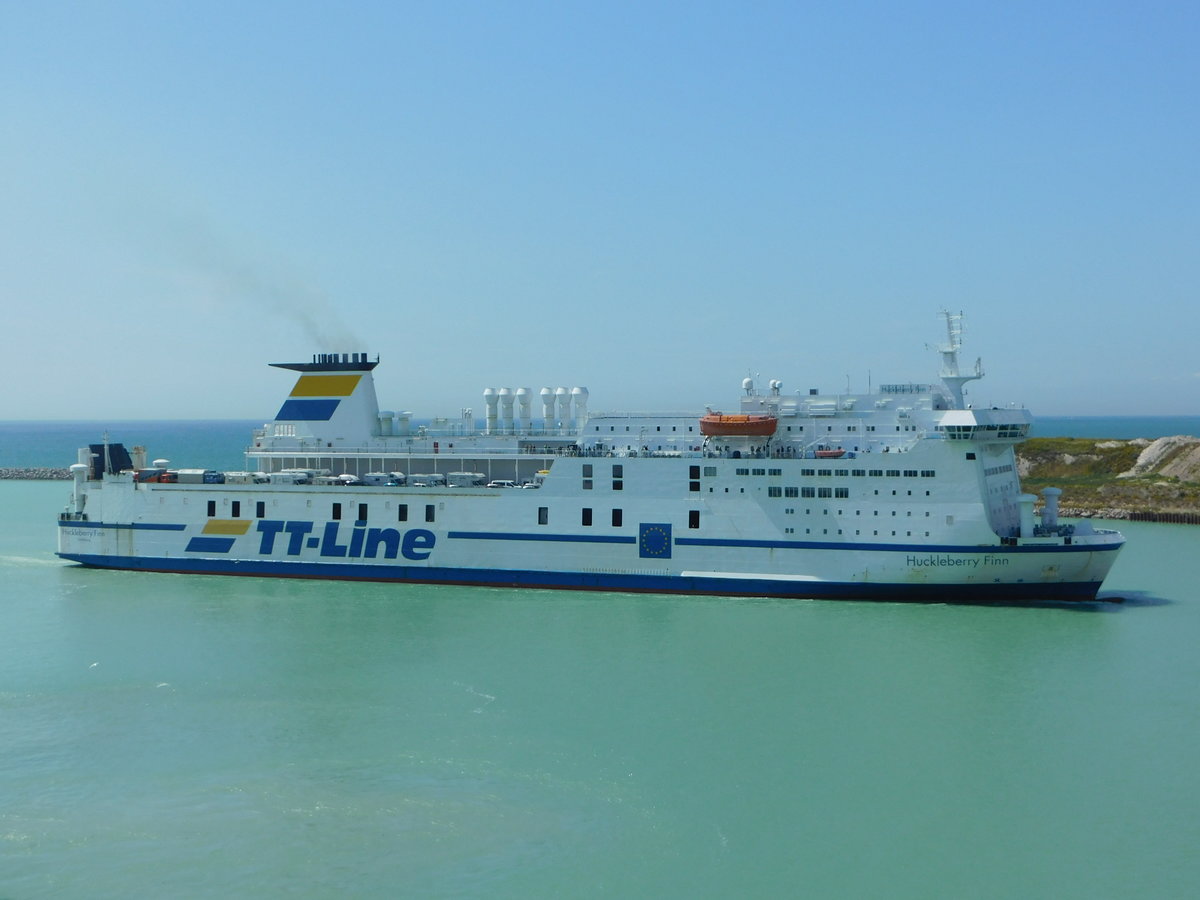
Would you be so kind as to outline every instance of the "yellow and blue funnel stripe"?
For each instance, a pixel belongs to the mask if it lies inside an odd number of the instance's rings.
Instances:
[[[227,553],[232,547],[237,536],[245,535],[249,530],[251,521],[242,519],[210,519],[206,523],[200,536],[192,537],[184,550],[188,552]]]
[[[277,414],[276,421],[328,421],[333,415],[342,399],[352,395],[362,378],[362,374],[304,374],[299,377],[289,397],[284,403]]]

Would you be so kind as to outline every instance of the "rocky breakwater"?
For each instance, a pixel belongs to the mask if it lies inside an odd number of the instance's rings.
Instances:
[[[71,475],[68,469],[59,467],[5,467],[0,469],[0,480],[58,480],[69,479]]]
[[[1046,486],[1062,487],[1061,510],[1068,516],[1193,523],[1200,524],[1200,438],[1181,435],[1156,439],[1102,440],[1071,438],[1032,438],[1017,448],[1018,469],[1025,490],[1037,494]]]

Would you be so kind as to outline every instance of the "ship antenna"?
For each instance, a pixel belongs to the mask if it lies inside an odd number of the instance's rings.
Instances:
[[[945,318],[947,331],[947,342],[936,349],[942,354],[942,368],[940,376],[954,402],[954,408],[964,408],[963,386],[966,382],[984,377],[981,358],[976,362],[974,374],[962,374],[959,368],[958,353],[962,345],[962,337],[964,330],[962,313],[952,313],[944,308],[940,314]]]

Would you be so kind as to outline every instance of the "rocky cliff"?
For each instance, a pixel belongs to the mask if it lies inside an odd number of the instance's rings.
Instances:
[[[1124,441],[1069,438],[1034,438],[1017,447],[1018,469],[1024,489],[1031,493],[1039,493],[1042,488],[1053,485],[1063,489],[1061,503],[1064,515],[1200,522],[1200,437],[1174,436],[1155,440],[1139,439]]]

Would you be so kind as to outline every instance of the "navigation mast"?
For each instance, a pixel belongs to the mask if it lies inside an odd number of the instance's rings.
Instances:
[[[941,315],[945,318],[947,330],[947,342],[936,349],[942,354],[942,366],[940,377],[951,395],[955,408],[960,409],[964,408],[963,386],[966,382],[982,378],[984,374],[981,358],[976,360],[973,374],[961,374],[959,367],[958,352],[962,345],[962,337],[964,330],[962,313],[953,313],[943,308]]]

